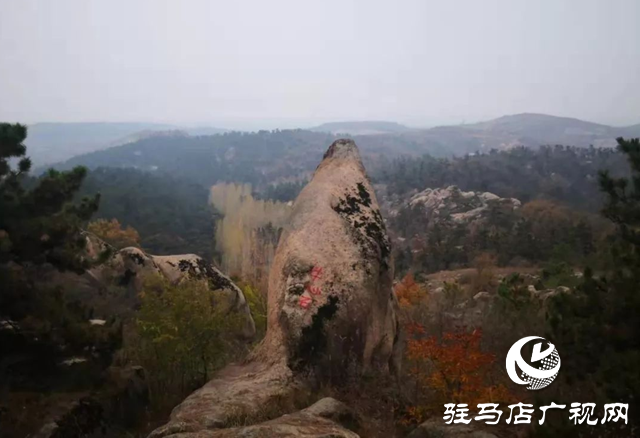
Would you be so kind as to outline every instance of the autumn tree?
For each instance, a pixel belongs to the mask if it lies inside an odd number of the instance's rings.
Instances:
[[[116,218],[110,220],[100,219],[90,222],[87,227],[87,231],[92,233],[117,249],[119,249],[132,246],[139,247],[140,237],[138,233],[133,227],[128,226],[124,229]]]
[[[427,336],[424,327],[418,324],[408,326],[408,338],[406,353],[409,364],[409,373],[415,382],[416,394],[416,405],[409,409],[409,416],[418,423],[432,409],[440,410],[443,403],[466,403],[470,405],[508,400],[510,396],[504,386],[493,384],[489,378],[496,359],[494,355],[481,350],[482,331],[478,329],[470,332],[463,331],[447,332],[440,338],[433,336]]]
[[[239,277],[262,289],[266,289],[269,267],[273,259],[282,228],[287,223],[291,209],[287,204],[275,201],[253,199],[251,186],[247,184],[224,184],[220,183],[212,187],[210,193],[210,200],[214,207],[224,215],[216,223],[216,240],[217,249],[221,255],[220,264],[223,270],[231,275]]]
[[[406,308],[410,306],[418,304],[426,295],[426,290],[421,285],[416,282],[413,274],[409,273],[403,277],[401,281],[394,287],[394,291],[397,297],[400,306]]]

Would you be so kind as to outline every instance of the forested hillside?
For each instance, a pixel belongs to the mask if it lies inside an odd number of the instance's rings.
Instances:
[[[197,184],[160,172],[147,172],[134,169],[106,168],[97,168],[89,173],[78,195],[101,193],[100,206],[93,218],[116,219],[124,226],[132,226],[140,235],[140,244],[146,250],[155,255],[194,253],[211,260],[214,244],[216,212],[208,202],[209,194],[208,190]]]
[[[584,148],[560,146],[542,146],[536,149],[519,147],[504,151],[491,151],[486,153],[447,158],[436,158],[428,155],[420,158],[399,158],[375,167],[373,173],[376,181],[387,185],[390,194],[403,196],[412,191],[456,185],[462,190],[487,191],[502,197],[512,197],[524,202],[539,198],[550,199],[582,209],[597,211],[602,203],[602,196],[598,186],[598,171],[607,170],[616,175],[623,176],[628,174],[628,166],[624,158],[617,150],[608,148]]]
[[[62,168],[69,168],[80,163],[90,168],[103,167],[131,167],[143,170],[156,170],[199,183],[204,187],[209,187],[219,181],[245,182],[258,185],[281,178],[294,178],[313,169],[322,154],[322,147],[331,142],[333,137],[329,134],[300,131],[261,131],[257,133],[231,133],[211,136],[193,137],[161,137],[149,138],[130,144],[76,157],[57,167]]]

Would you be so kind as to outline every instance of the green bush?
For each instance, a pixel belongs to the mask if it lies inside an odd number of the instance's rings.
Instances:
[[[210,290],[205,281],[187,280],[175,285],[160,276],[150,276],[144,280],[143,287],[140,294],[141,306],[136,316],[134,335],[129,346],[129,353],[135,361],[144,367],[148,376],[151,401],[158,407],[177,402],[185,395],[206,382],[214,371],[226,363],[240,349],[234,335],[239,330],[240,322],[238,317],[225,311],[218,301],[216,291]]]

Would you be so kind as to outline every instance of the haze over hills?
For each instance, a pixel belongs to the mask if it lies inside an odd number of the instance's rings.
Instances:
[[[335,122],[325,123],[309,129],[312,131],[321,132],[328,132],[334,134],[367,135],[370,135],[388,133],[396,133],[411,130],[408,127],[395,122],[383,121],[347,121],[343,122]]]
[[[353,137],[359,145],[366,165],[381,157],[391,158],[402,155],[417,156],[428,154],[437,157],[458,156],[497,149],[503,150],[518,146],[537,148],[542,145],[595,146],[607,147],[613,145],[617,136],[640,136],[640,125],[625,127],[615,127],[568,118],[537,114],[520,114],[502,117],[481,123],[437,127],[429,129],[410,129],[394,122],[340,122],[321,125],[311,130],[283,130],[191,136],[189,130],[168,129],[163,125],[154,125],[151,129],[139,130],[110,143],[113,147],[107,147],[105,141],[111,134],[139,128],[143,125],[95,124],[102,146],[95,140],[89,141],[93,126],[71,124],[67,133],[63,124],[47,127],[58,134],[54,141],[58,144],[65,138],[77,139],[72,147],[64,149],[61,153],[66,154],[86,148],[88,153],[76,156],[56,165],[59,169],[81,164],[90,167],[134,167],[142,169],[168,171],[189,177],[207,185],[220,180],[235,180],[255,183],[272,178],[298,180],[308,176],[326,146],[339,136]],[[34,153],[36,162],[43,162],[37,147]],[[43,129],[36,125],[36,143]],[[206,133],[211,131],[194,130],[193,133]]]
[[[370,169],[398,156],[420,157],[426,154],[436,157],[448,157],[487,152],[493,149],[506,150],[518,146],[537,148],[542,145],[595,146],[607,146],[614,143],[618,135],[640,135],[639,126],[617,128],[573,119],[534,114],[521,114],[470,125],[447,126],[421,130],[405,128],[397,124],[386,122],[350,122],[321,125],[327,128],[374,127],[400,130],[396,132],[361,135],[335,134],[321,130],[285,130],[249,132],[230,132],[219,135],[193,136],[182,130],[154,131],[130,135],[121,145],[76,156],[54,166],[59,169],[69,169],[77,165],[83,165],[93,169],[100,167],[133,168],[146,171],[156,171],[187,179],[206,187],[221,181],[250,183],[255,187],[265,188],[267,184],[290,183],[299,184],[310,177],[327,146],[340,136],[352,137],[358,143],[365,165]]]
[[[518,146],[534,147],[559,144],[570,146],[587,147],[592,145],[598,147],[611,147],[615,145],[615,139],[620,136],[631,137],[640,136],[640,125],[617,127],[584,121],[578,119],[540,114],[524,113],[515,115],[510,115],[479,123],[436,127],[428,129],[404,131],[393,135],[402,139],[404,144],[414,144],[416,152],[438,155],[457,155],[495,149],[503,150]]]
[[[83,123],[37,123],[29,126],[29,135],[26,143],[31,157],[36,167],[65,160],[74,156],[134,141],[158,132],[167,131],[182,130],[191,135],[210,135],[223,132],[226,130],[209,127],[185,128],[176,125],[149,123],[115,123],[107,122]]]

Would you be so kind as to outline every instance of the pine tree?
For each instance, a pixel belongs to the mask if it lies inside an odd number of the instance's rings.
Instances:
[[[50,263],[60,269],[81,272],[88,266],[81,256],[85,241],[79,233],[81,225],[88,220],[98,207],[99,195],[89,198],[84,198],[78,205],[71,202],[88,172],[82,167],[77,167],[68,172],[59,172],[52,169],[36,181],[30,180],[27,175],[31,167],[31,160],[26,156],[26,147],[23,143],[27,136],[27,129],[25,125],[0,123],[0,264],[13,262],[19,265]],[[25,182],[36,183],[30,190],[25,188]],[[19,160],[15,170],[9,163],[13,160]]]
[[[48,321],[43,327],[52,326],[58,323],[51,320],[55,308],[64,306],[60,298],[60,293],[44,293],[36,288],[34,282],[34,266],[49,264],[62,271],[67,270],[82,273],[90,264],[82,255],[87,240],[80,233],[81,227],[98,208],[99,196],[84,199],[78,204],[71,203],[86,174],[86,168],[78,167],[68,172],[49,171],[39,179],[28,177],[32,162],[26,155],[26,147],[23,143],[27,135],[27,128],[19,124],[0,123],[0,306],[1,316],[19,320],[25,316]],[[17,160],[17,166],[10,165]]]
[[[631,178],[615,178],[605,171],[599,174],[600,186],[606,197],[602,214],[616,225],[616,231],[610,246],[612,268],[601,275],[596,275],[589,269],[585,270],[584,281],[573,294],[560,294],[552,303],[550,320],[557,345],[565,350],[572,360],[563,362],[564,374],[578,380],[580,385],[590,387],[594,394],[607,402],[627,402],[640,394],[640,327],[637,320],[640,308],[640,139],[625,140],[618,137],[618,150],[627,156],[631,169]]]

